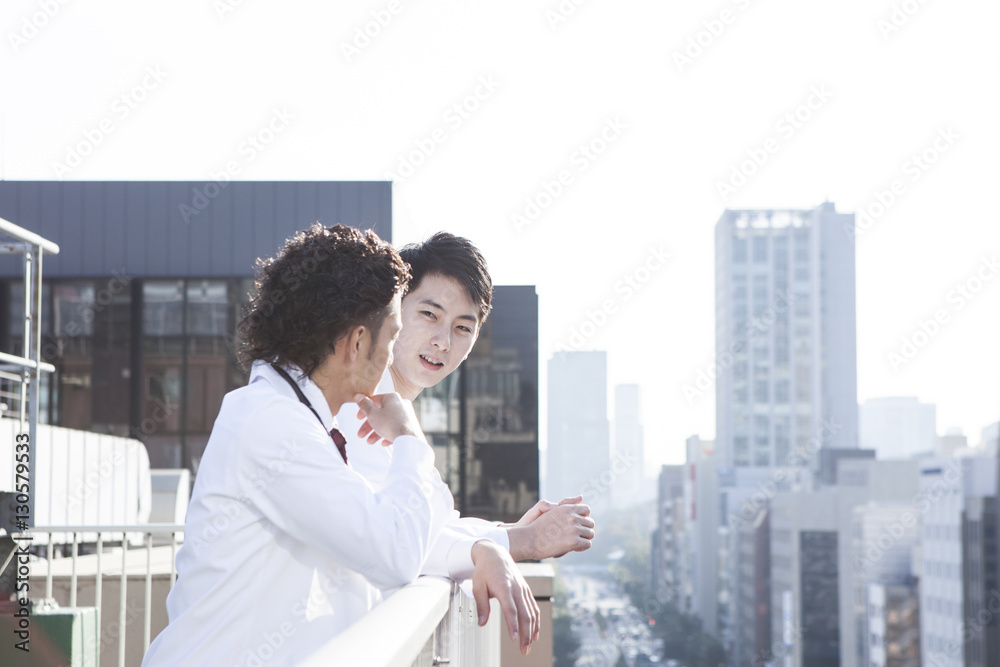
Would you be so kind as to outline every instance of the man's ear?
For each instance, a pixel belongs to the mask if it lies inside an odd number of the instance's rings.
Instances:
[[[367,353],[367,346],[370,345],[370,333],[365,325],[357,325],[350,329],[344,336],[342,340],[344,357],[344,362],[354,362],[362,355]]]

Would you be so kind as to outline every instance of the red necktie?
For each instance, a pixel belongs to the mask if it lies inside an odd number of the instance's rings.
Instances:
[[[346,440],[342,433],[337,428],[333,428],[330,432],[331,437],[333,440],[344,460],[345,464],[347,463]]]

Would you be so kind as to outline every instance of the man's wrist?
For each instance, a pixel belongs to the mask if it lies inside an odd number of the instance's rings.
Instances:
[[[522,527],[514,526],[507,529],[507,533],[509,542],[509,551],[512,558],[515,562],[534,558],[534,553],[532,533],[530,527],[524,526]]]

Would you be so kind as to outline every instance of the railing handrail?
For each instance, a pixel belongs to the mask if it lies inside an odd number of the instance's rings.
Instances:
[[[34,526],[24,532],[31,533],[35,532],[48,533],[107,533],[140,532],[154,534],[168,534],[185,531],[185,524],[157,523],[145,523],[143,524],[96,525],[70,525],[48,526]]]
[[[48,240],[3,218],[0,218],[0,232],[4,233],[26,243],[37,246],[43,251],[50,254],[58,254],[60,250],[58,244]]]
[[[12,355],[8,353],[0,352],[0,363],[22,368],[35,369],[51,373],[55,373],[55,367],[51,364],[44,362],[37,361],[16,355]]]
[[[450,580],[433,576],[423,576],[400,589],[314,653],[303,663],[303,667],[326,667],[331,664],[412,665],[448,610],[454,584]]]

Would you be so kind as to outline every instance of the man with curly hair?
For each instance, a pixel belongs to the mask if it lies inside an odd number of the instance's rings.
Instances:
[[[394,393],[376,395],[376,388],[391,359],[393,345],[401,329],[400,300],[410,276],[397,252],[374,234],[339,225],[328,229],[319,224],[290,238],[274,258],[259,262],[254,296],[240,325],[242,364],[253,364],[249,384],[226,395],[202,459],[186,517],[185,542],[177,556],[178,581],[166,600],[170,624],[150,645],[143,666],[294,665],[375,606],[384,590],[401,586],[418,576],[431,547],[454,508],[451,495],[434,467],[432,454],[409,402]],[[394,458],[384,484],[377,490],[347,464],[346,444],[333,416],[349,401],[364,411],[366,427],[394,444]]]

